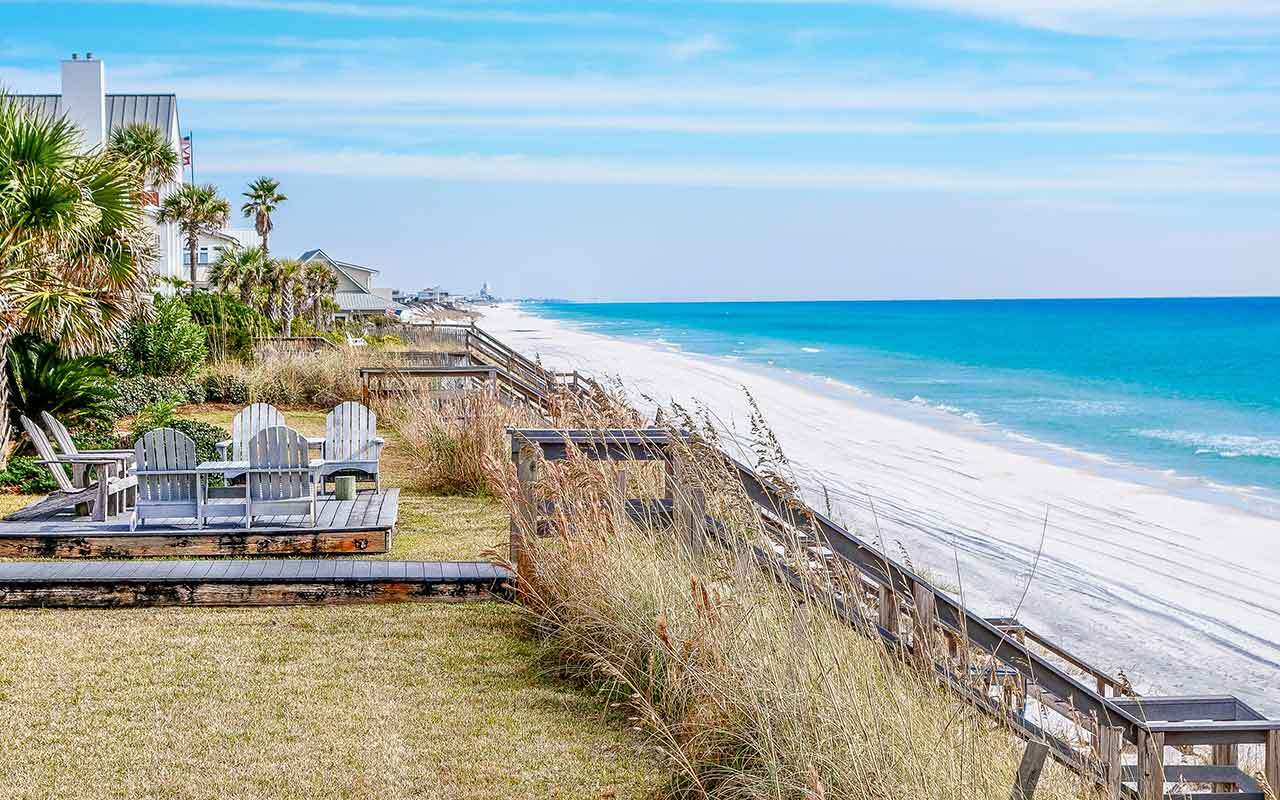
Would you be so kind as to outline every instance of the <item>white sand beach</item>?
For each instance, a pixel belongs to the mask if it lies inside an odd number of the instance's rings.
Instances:
[[[987,616],[1011,615],[1026,590],[1019,618],[1101,667],[1123,672],[1146,694],[1180,695],[1230,692],[1271,713],[1280,712],[1280,520],[1242,508],[1167,491],[1149,482],[1125,479],[1123,470],[1098,459],[1096,470],[1088,458],[1056,459],[1027,447],[1007,446],[956,427],[928,425],[892,410],[895,401],[822,391],[787,372],[746,369],[727,359],[691,355],[633,341],[604,337],[505,306],[486,310],[480,325],[529,355],[537,354],[546,365],[623,378],[631,389],[660,401],[700,402],[728,425],[745,423],[747,404],[741,387],[749,386],[819,508],[823,485],[830,494],[835,517],[867,537],[875,534],[871,503],[891,551],[900,543],[913,561],[950,586],[962,586],[966,603]]]

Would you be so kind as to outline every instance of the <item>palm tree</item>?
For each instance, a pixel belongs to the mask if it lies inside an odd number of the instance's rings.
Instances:
[[[329,267],[317,261],[307,262],[304,271],[303,280],[305,301],[304,309],[311,311],[313,323],[318,330],[323,327],[323,307],[322,298],[334,295],[338,286],[338,280],[336,275]]]
[[[190,279],[193,292],[197,277],[197,255],[200,233],[218,230],[227,223],[230,215],[230,207],[226,199],[220,195],[216,186],[212,184],[201,185],[185,184],[164,199],[159,209],[157,220],[162,223],[177,223],[186,243],[190,260]]]
[[[146,123],[135,123],[113,131],[108,147],[109,154],[132,165],[136,172],[139,192],[156,188],[174,180],[179,171],[180,161],[178,154],[159,129]]]
[[[154,239],[136,195],[135,168],[104,151],[81,156],[79,129],[66,119],[34,114],[0,93],[0,376],[5,375],[10,343],[17,334],[29,333],[56,345],[67,357],[99,352],[115,344],[117,335],[134,313],[145,308],[149,297],[149,265],[155,257]],[[8,381],[0,378],[0,466],[7,460],[11,430],[8,405]]]
[[[261,248],[256,246],[248,248],[237,248],[222,251],[217,260],[211,265],[208,276],[210,284],[217,286],[220,290],[236,294],[245,305],[252,305],[254,291],[260,284],[263,279],[267,259]]]
[[[295,316],[300,297],[304,289],[304,265],[296,259],[278,259],[270,261],[270,268],[267,281],[269,288],[271,300],[270,314],[275,321],[283,323],[285,337],[291,336],[292,328],[292,321]]]
[[[272,178],[263,176],[253,181],[243,195],[247,200],[242,206],[241,212],[245,218],[254,218],[255,227],[262,241],[261,248],[263,252],[269,254],[268,239],[273,228],[272,215],[287,197],[279,192],[279,182]]]

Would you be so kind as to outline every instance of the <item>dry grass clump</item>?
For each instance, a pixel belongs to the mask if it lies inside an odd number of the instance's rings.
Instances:
[[[326,407],[360,397],[360,380],[354,368],[361,362],[357,348],[340,348],[307,353],[283,353],[271,355],[253,364],[230,360],[219,361],[208,366],[205,371],[205,385],[210,401],[234,403],[264,402],[279,405],[311,405]]]
[[[384,416],[404,443],[405,455],[413,465],[413,480],[421,489],[436,493],[482,495],[490,493],[491,488],[486,464],[494,460],[509,459],[507,427],[537,427],[544,423],[529,408],[506,405],[488,391],[474,391],[443,399],[433,397],[428,393],[415,393],[385,407]]]
[[[720,798],[1009,798],[1023,746],[1007,729],[939,686],[934,672],[911,665],[838,617],[832,590],[840,578],[812,564],[798,541],[781,548],[800,555],[788,563],[800,582],[791,587],[760,567],[759,555],[777,552],[778,540],[764,537],[762,521],[717,459],[694,446],[680,451],[677,492],[704,493],[708,510],[723,523],[728,546],[699,537],[684,538],[670,527],[641,523],[627,511],[617,487],[616,466],[572,454],[566,462],[540,463],[536,500],[551,511],[551,537],[524,530],[536,579],[528,585],[527,604],[559,664],[632,708],[636,725],[650,732],[676,769],[673,794]],[[1084,794],[1074,778],[1051,766],[1042,780],[1037,798],[1069,798]],[[517,510],[518,488],[507,465],[494,461],[495,483],[511,510]]]

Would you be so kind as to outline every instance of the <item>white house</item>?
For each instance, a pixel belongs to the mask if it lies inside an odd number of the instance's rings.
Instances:
[[[396,316],[405,308],[392,299],[393,289],[373,286],[373,278],[380,270],[334,259],[319,248],[303,252],[299,260],[305,264],[313,262],[325,263],[337,277],[339,283],[333,296],[338,308],[335,319],[355,319],[364,317]]]
[[[199,237],[197,255],[196,288],[208,288],[208,268],[225,251],[258,246],[262,243],[256,229],[225,228],[215,232],[202,232]],[[184,244],[182,248],[182,278],[189,280],[190,253]]]
[[[159,129],[177,152],[181,153],[181,139],[176,94],[110,94],[106,92],[104,63],[88,52],[83,58],[76,54],[61,63],[61,94],[15,95],[16,99],[41,113],[64,116],[82,130],[82,150],[88,152],[105,145],[114,131],[134,123],[146,123]],[[158,203],[181,183],[180,173],[175,180],[154,188],[155,192],[148,197],[147,212],[153,223],[159,255],[154,267],[155,273],[166,277],[185,278],[187,273],[183,270],[182,241],[176,225],[155,223]]]

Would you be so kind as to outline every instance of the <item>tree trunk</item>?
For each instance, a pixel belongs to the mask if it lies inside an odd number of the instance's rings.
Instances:
[[[194,293],[197,280],[197,264],[198,238],[193,236],[188,238],[188,247],[190,259],[190,292]]]
[[[265,258],[269,257],[268,240],[268,234],[264,231],[261,235],[263,256],[265,260]]]
[[[8,348],[14,336],[11,327],[7,325],[0,327],[0,470],[7,466],[11,442],[12,433],[10,421],[9,396],[9,385],[7,369]]]
[[[284,326],[284,336],[291,337],[292,321],[294,314],[294,302],[290,296],[283,302]]]

